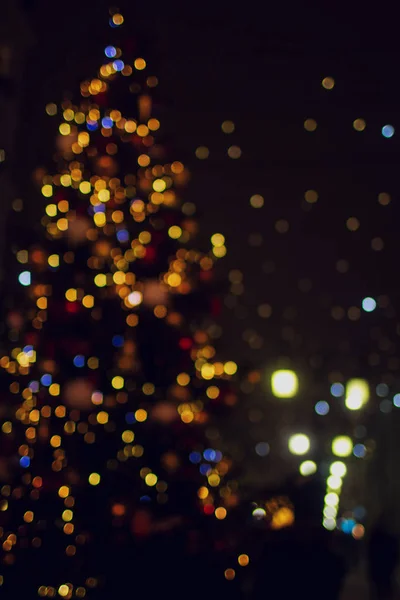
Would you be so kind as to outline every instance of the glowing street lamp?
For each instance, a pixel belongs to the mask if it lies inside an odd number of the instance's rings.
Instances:
[[[272,392],[275,397],[282,398],[292,398],[297,394],[298,390],[298,378],[295,372],[291,370],[277,370],[272,374],[271,381]]]

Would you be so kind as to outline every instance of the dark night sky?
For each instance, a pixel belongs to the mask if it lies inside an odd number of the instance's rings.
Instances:
[[[235,267],[244,273],[244,294],[237,297],[237,307],[226,310],[224,346],[232,348],[237,358],[261,364],[278,353],[289,355],[300,363],[316,353],[323,356],[323,373],[335,366],[365,370],[365,360],[359,360],[369,329],[345,319],[338,324],[329,315],[332,305],[359,306],[362,296],[397,292],[397,281],[393,274],[398,249],[396,167],[399,139],[384,140],[379,130],[386,122],[396,125],[399,88],[393,69],[399,49],[390,29],[390,16],[352,12],[332,14],[287,6],[265,10],[258,2],[236,8],[203,4],[197,7],[153,3],[121,8],[134,37],[141,38],[149,64],[155,65],[165,110],[161,120],[175,148],[175,156],[190,166],[193,177],[186,196],[197,203],[205,236],[221,230],[227,237],[228,255],[221,263],[222,274]],[[64,89],[72,88],[94,71],[110,31],[106,25],[107,3],[84,2],[60,14],[54,3],[37,1],[31,9],[31,20],[38,41],[30,58],[20,146],[26,150],[26,170],[47,159],[53,129],[43,109],[47,101],[58,101]],[[320,200],[306,212],[302,194],[308,189],[317,189]],[[241,338],[246,331],[263,337],[262,349],[253,349]],[[272,305],[273,316],[266,320],[257,316],[257,306],[265,301]],[[352,215],[360,219],[362,228],[356,233],[347,232],[344,221]],[[263,195],[266,202],[261,210],[250,208],[249,197],[257,192]],[[219,127],[224,119],[233,119],[237,127],[233,135],[224,135]],[[200,144],[210,148],[210,159],[199,162],[193,153]],[[386,246],[382,253],[369,249],[372,237],[383,236]],[[277,234],[273,226],[280,217],[289,220],[289,233]],[[306,117],[316,118],[319,127],[315,133],[307,133],[302,126]],[[230,144],[239,144],[243,153],[239,160],[230,159],[226,152]],[[384,190],[394,197],[389,207],[379,206],[376,195]],[[334,266],[338,259],[350,260],[350,271],[340,276]],[[353,131],[352,121],[362,116],[368,124],[363,134]],[[330,91],[322,89],[321,80],[328,75],[335,77],[336,87]],[[282,341],[282,327],[293,327],[296,341]],[[311,279],[313,286],[308,293],[298,291],[299,279]],[[253,248],[249,243],[250,234],[262,235],[262,245]],[[294,307],[298,314],[290,323],[283,314],[287,307]],[[265,264],[272,260],[276,266],[273,274],[265,274]],[[350,343],[353,356],[342,352],[344,340]],[[383,25],[373,28],[373,17]]]
[[[308,395],[328,394],[328,373],[340,370],[345,378],[363,375],[377,383],[390,372],[395,374],[398,352],[397,319],[383,308],[354,322],[346,317],[338,322],[331,317],[332,306],[359,307],[364,296],[388,295],[395,308],[398,304],[397,258],[399,254],[398,222],[400,218],[398,172],[400,87],[397,72],[399,45],[394,14],[351,7],[342,12],[321,6],[317,10],[293,3],[271,7],[270,3],[248,2],[235,6],[217,2],[190,3],[133,2],[120,6],[133,37],[138,39],[150,69],[160,78],[159,92],[164,106],[161,122],[174,148],[173,158],[184,161],[193,173],[186,199],[197,203],[204,240],[218,230],[227,237],[228,255],[220,263],[220,278],[226,280],[230,269],[243,271],[244,292],[224,310],[221,352],[241,363],[272,369],[279,356],[287,356],[300,371]],[[103,46],[112,40],[107,23],[108,3],[103,0],[63,5],[45,0],[32,0],[28,16],[37,40],[30,54],[25,81],[26,96],[20,120],[18,175],[27,206],[25,214],[38,222],[40,213],[29,183],[29,174],[36,165],[47,162],[56,126],[44,113],[46,102],[60,102],[65,90],[76,89],[80,81],[94,74],[102,59]],[[318,190],[319,201],[307,209],[302,196],[307,189]],[[270,319],[259,318],[256,308],[264,302],[273,306]],[[381,127],[390,122],[398,129],[393,139],[382,138]],[[265,206],[257,211],[249,205],[252,194],[263,194]],[[353,216],[359,219],[362,227],[353,234],[346,229],[346,219]],[[227,157],[227,148],[233,144],[240,146],[243,154],[237,161]],[[196,160],[195,149],[203,144],[211,150],[206,161]],[[279,218],[289,221],[289,233],[277,234],[274,225]],[[230,118],[237,127],[232,135],[222,134],[221,123]],[[313,134],[303,130],[304,119],[315,118],[319,126]],[[376,199],[380,192],[389,192],[393,198],[389,206],[381,206]],[[384,251],[371,251],[371,239],[379,236],[385,241]],[[366,119],[367,129],[361,133],[353,130],[352,122],[359,117]],[[320,81],[328,75],[336,80],[334,90],[324,90]],[[339,274],[335,263],[341,259],[349,261],[349,273]],[[254,247],[248,243],[252,233],[262,237],[262,245]],[[311,281],[311,290],[303,293],[299,288],[303,279]],[[247,340],[258,340],[259,348],[251,348]],[[377,354],[379,362],[371,367],[372,353]],[[304,396],[311,409],[316,398]],[[255,440],[270,439],[264,430]]]

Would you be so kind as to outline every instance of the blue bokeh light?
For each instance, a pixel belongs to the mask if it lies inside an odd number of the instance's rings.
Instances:
[[[37,393],[39,390],[39,382],[36,380],[34,380],[29,383],[29,388],[33,393]]]
[[[390,138],[394,135],[395,131],[394,127],[392,125],[388,124],[387,124],[382,127],[382,135],[386,138]]]
[[[364,458],[366,454],[366,448],[364,444],[359,444],[356,444],[353,449],[353,454],[358,458]]]
[[[270,450],[270,447],[268,443],[266,442],[260,442],[256,444],[255,448],[255,452],[256,452],[258,456],[263,457],[267,456]]]
[[[323,416],[327,415],[329,413],[330,407],[328,403],[328,402],[322,400],[317,402],[314,408],[315,411],[318,415]]]
[[[362,300],[362,307],[365,312],[370,312],[374,311],[377,305],[376,301],[371,297],[367,297]]]
[[[98,129],[98,125],[97,121],[92,120],[88,120],[86,126],[89,131],[94,131]]]
[[[113,58],[116,56],[117,52],[116,48],[113,46],[107,46],[104,51],[105,55],[109,58]]]
[[[212,469],[211,465],[204,463],[200,465],[200,473],[203,475],[207,475]]]
[[[119,59],[113,62],[113,68],[117,71],[121,71],[123,70],[125,65],[123,61]]]
[[[122,335],[114,335],[112,339],[112,343],[114,347],[122,347],[124,344],[124,339]]]
[[[102,125],[104,128],[108,128],[108,129],[113,127],[113,120],[109,117],[103,117],[102,121]]]
[[[190,462],[192,462],[193,464],[197,464],[201,461],[201,457],[202,458],[200,453],[195,451],[190,453],[189,458]]]
[[[74,367],[75,366],[79,368],[83,367],[85,363],[85,359],[83,355],[76,355],[73,360]]]
[[[51,374],[45,374],[41,377],[41,381],[42,385],[46,386],[50,386],[52,383],[52,378]]]
[[[203,453],[205,460],[214,462],[216,457],[216,453],[214,449],[208,448]]]
[[[29,286],[31,283],[31,273],[28,271],[24,271],[19,274],[18,279],[21,285],[25,286]]]
[[[128,424],[132,424],[136,422],[136,420],[135,416],[133,412],[128,412],[125,417],[125,420]]]
[[[400,393],[398,393],[394,395],[393,400],[393,405],[396,407],[400,408]]]
[[[340,527],[342,531],[346,534],[351,534],[356,524],[356,521],[353,519],[343,519],[343,520]]]
[[[117,237],[118,241],[122,243],[125,242],[129,241],[129,233],[127,230],[123,229],[117,232]]]
[[[344,386],[340,383],[333,383],[331,386],[330,391],[331,395],[335,397],[342,397],[344,394]]]
[[[30,465],[30,457],[26,456],[22,456],[19,461],[22,468],[28,468]]]

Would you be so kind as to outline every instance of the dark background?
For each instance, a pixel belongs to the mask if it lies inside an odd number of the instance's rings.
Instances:
[[[228,252],[218,268],[222,282],[233,268],[243,272],[243,293],[235,294],[227,288],[222,319],[221,354],[238,361],[242,369],[259,367],[265,380],[270,370],[280,364],[290,364],[300,372],[302,400],[283,417],[283,430],[266,403],[263,390],[244,385],[245,396],[232,423],[246,422],[253,442],[279,437],[277,455],[286,444],[285,428],[300,420],[308,428],[318,427],[312,407],[316,400],[329,398],[329,378],[363,376],[373,384],[386,380],[396,389],[398,362],[397,308],[399,295],[398,270],[400,214],[398,172],[400,125],[397,120],[400,95],[398,71],[399,47],[395,14],[384,7],[362,8],[307,7],[293,2],[277,6],[259,2],[234,3],[131,3],[120,5],[127,27],[160,83],[159,92],[164,107],[160,122],[175,146],[174,158],[184,161],[193,173],[186,199],[197,203],[203,240],[218,231],[226,235]],[[16,195],[24,199],[24,210],[8,224],[5,266],[7,272],[17,222],[28,231],[40,220],[41,202],[32,184],[31,171],[49,161],[57,124],[44,114],[47,102],[59,102],[67,90],[76,89],[80,81],[94,74],[102,59],[104,46],[113,39],[108,21],[108,3],[84,1],[74,4],[35,0],[25,2],[17,16],[14,2],[8,2],[9,27],[5,33],[20,59],[12,77],[17,80],[12,152],[3,168],[13,186],[3,203],[3,211]],[[383,297],[380,309],[353,322],[346,315],[350,306],[360,307],[363,296]],[[306,189],[318,190],[319,202],[308,207],[303,198]],[[392,139],[384,139],[380,129],[388,122],[399,128]],[[262,302],[272,305],[272,317],[263,320],[256,310]],[[248,200],[255,193],[264,195],[264,208],[253,209]],[[211,150],[208,160],[197,160],[194,149],[203,144]],[[353,216],[359,219],[362,227],[355,233],[347,231],[346,220]],[[237,127],[231,136],[221,132],[221,123],[229,118]],[[229,145],[241,147],[243,156],[235,161],[226,154]],[[289,232],[281,235],[274,230],[277,219],[289,221]],[[381,191],[392,194],[390,206],[381,206],[376,199]],[[381,236],[385,245],[381,253],[371,250],[371,239]],[[313,134],[304,130],[304,119],[314,118],[319,126]],[[346,316],[338,322],[331,317],[332,306],[343,307]],[[335,78],[334,90],[325,90],[320,82],[326,75]],[[351,125],[356,118],[366,119],[367,128],[357,133]],[[341,258],[350,262],[347,274],[340,274],[335,265]],[[259,246],[251,245],[252,234],[258,234]],[[330,423],[333,430],[342,417],[338,415]],[[8,122],[11,112],[2,112],[1,119]],[[380,412],[377,402],[370,412]]]

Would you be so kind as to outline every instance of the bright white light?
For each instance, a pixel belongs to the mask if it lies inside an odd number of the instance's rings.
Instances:
[[[342,484],[342,480],[339,476],[331,475],[327,480],[327,485],[330,490],[338,490],[341,488]]]
[[[271,382],[272,392],[276,397],[281,398],[292,398],[297,394],[298,390],[298,378],[295,372],[290,370],[278,370],[273,373],[271,378]]]
[[[365,312],[370,312],[374,311],[377,305],[376,301],[372,298],[371,297],[367,297],[362,300],[362,307]]]
[[[332,442],[332,451],[334,455],[341,457],[347,457],[352,453],[353,449],[353,443],[350,437],[346,436],[339,436],[334,438]]]
[[[133,306],[135,306],[139,305],[142,301],[142,293],[138,291],[133,291],[135,292],[131,292],[128,296],[129,303]]]
[[[315,462],[310,460],[306,460],[300,464],[299,469],[300,473],[304,476],[308,476],[314,474],[317,470],[317,466]]]
[[[295,434],[290,437],[288,442],[288,446],[291,453],[297,455],[301,455],[305,454],[309,451],[310,447],[310,440],[308,436],[304,434]]]
[[[345,464],[341,461],[336,461],[331,464],[330,469],[330,473],[335,476],[343,478],[346,474],[347,472],[347,468]]]
[[[324,528],[325,528],[330,531],[334,530],[336,527],[336,520],[333,518],[324,518],[323,523]]]
[[[325,506],[324,510],[323,511],[324,516],[329,518],[330,517],[336,517],[337,513],[337,508],[332,506]]]
[[[346,389],[346,394],[345,403],[346,407],[350,410],[358,410],[368,402],[370,394],[368,382],[362,379],[352,379],[347,382]]]
[[[339,502],[339,497],[337,493],[333,492],[329,492],[329,493],[325,495],[324,501],[327,506],[331,506],[334,507],[338,506]]]
[[[266,512],[264,509],[260,508],[255,508],[252,513],[253,517],[257,520],[260,520],[266,517]]]
[[[31,273],[28,271],[22,271],[18,277],[19,282],[24,286],[29,286],[31,283]]]

